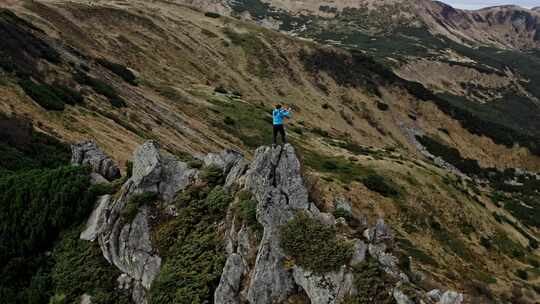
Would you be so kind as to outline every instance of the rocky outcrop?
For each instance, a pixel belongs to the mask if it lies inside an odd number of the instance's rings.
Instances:
[[[243,268],[249,258],[249,250],[241,249],[247,246],[241,245],[246,233],[242,228],[237,234],[234,227],[229,228],[233,235],[230,239],[236,240],[237,247],[228,245],[227,248],[233,248],[229,255],[215,298],[216,303],[239,303],[245,301],[264,304],[286,301],[291,295],[303,290],[312,303],[337,303],[352,290],[353,277],[345,265],[339,271],[322,275],[312,273],[298,266],[291,268],[285,267],[286,257],[280,246],[280,228],[294,217],[300,211],[329,225],[336,224],[332,215],[320,212],[315,205],[309,202],[307,193],[302,176],[300,163],[291,144],[276,148],[262,147],[256,150],[253,162],[247,166],[241,159],[229,172],[227,179],[229,186],[235,185],[252,193],[257,201],[257,219],[264,229],[257,251],[254,265],[250,268]],[[366,246],[360,242],[355,244],[356,262],[365,258]],[[239,288],[238,282],[247,283]],[[243,269],[243,274],[239,275]]]
[[[132,220],[125,217],[122,212],[133,196],[145,193],[154,193],[166,204],[171,201],[178,192],[184,189],[198,178],[198,170],[189,168],[187,164],[178,160],[171,156],[160,153],[159,144],[153,141],[147,141],[136,149],[133,156],[133,174],[124,184],[115,198],[106,195],[100,198],[98,205],[87,222],[87,226],[81,235],[81,239],[92,240],[97,238],[105,258],[126,275],[122,280],[124,288],[129,288],[132,293],[132,300],[137,304],[146,303],[146,293],[159,272],[161,264],[161,259],[156,253],[151,243],[149,218],[151,211],[151,206],[140,206]],[[74,155],[73,159],[80,159],[79,155]]]
[[[80,234],[80,239],[90,241],[94,241],[97,237],[100,232],[100,230],[103,226],[103,221],[105,217],[104,213],[108,205],[111,200],[111,195],[105,195],[98,198],[97,206],[92,212],[88,220],[87,221],[85,230]]]
[[[453,291],[448,291],[443,294],[442,295],[440,300],[438,304],[461,304],[463,301],[463,294]]]
[[[88,165],[92,167],[93,172],[99,174],[110,181],[120,177],[120,171],[116,163],[97,146],[96,142],[92,141],[85,141],[71,145],[72,155],[71,163],[75,165]]]

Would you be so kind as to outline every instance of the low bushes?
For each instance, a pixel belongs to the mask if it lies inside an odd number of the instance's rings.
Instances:
[[[395,186],[391,183],[387,181],[384,177],[375,173],[371,173],[362,180],[363,184],[370,190],[378,193],[386,197],[394,197],[399,196],[399,191],[395,189]]]
[[[78,70],[74,77],[75,81],[82,85],[91,86],[95,92],[106,97],[110,102],[112,106],[118,108],[125,107],[126,103],[118,94],[114,88],[100,80],[95,78],[91,77],[84,72]]]
[[[212,189],[208,187],[193,186],[185,191],[177,198],[178,216],[158,227],[154,235],[154,239],[160,254],[163,258],[162,268],[149,293],[149,303],[212,303],[215,289],[217,288],[226,259],[223,240],[218,233],[217,225],[225,216],[226,210],[232,199],[221,186],[217,186]]]
[[[281,245],[285,253],[293,258],[298,265],[306,269],[320,274],[338,270],[341,266],[346,264],[351,257],[352,253],[352,245],[337,239],[335,227],[331,226],[326,226],[302,213],[298,213],[294,218],[281,228]]]
[[[51,271],[51,279],[56,293],[55,298],[64,298],[58,303],[66,303],[79,302],[82,294],[87,293],[92,296],[92,303],[101,304],[126,304],[130,303],[128,294],[123,294],[116,288],[117,284],[116,280],[121,273],[116,267],[112,267],[103,257],[101,250],[98,244],[81,240],[79,238],[80,229],[74,229],[63,235],[59,243],[52,252],[52,262],[54,265]]]
[[[127,222],[133,221],[141,207],[150,203],[157,198],[157,194],[152,192],[146,192],[141,194],[135,195],[131,197],[122,211],[122,215]]]
[[[206,17],[213,18],[220,18],[221,16],[220,14],[213,12],[206,12],[205,15]]]
[[[120,64],[109,61],[106,59],[101,58],[96,60],[97,63],[104,67],[108,69],[115,74],[120,77],[125,81],[132,85],[136,86],[137,84],[137,79],[135,75],[127,68],[124,66]]]
[[[57,96],[52,86],[45,84],[38,84],[28,79],[26,79],[19,82],[19,84],[27,95],[33,99],[37,103],[42,107],[47,110],[58,111],[63,111],[65,107],[62,99]]]
[[[201,170],[200,175],[201,179],[207,182],[212,185],[222,184],[224,180],[224,176],[223,171],[220,167],[216,166],[206,166]]]
[[[354,284],[358,291],[358,295],[347,297],[344,301],[345,304],[369,304],[373,303],[384,304],[391,304],[395,303],[393,296],[387,291],[392,289],[395,283],[385,272],[380,266],[377,261],[370,257],[368,257],[365,261],[353,266]]]

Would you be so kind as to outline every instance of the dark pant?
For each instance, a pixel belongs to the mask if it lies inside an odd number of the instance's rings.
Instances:
[[[282,143],[286,143],[286,139],[284,126],[282,124],[280,125],[273,125],[273,144],[277,144],[277,138],[278,134],[280,134],[282,139]]]

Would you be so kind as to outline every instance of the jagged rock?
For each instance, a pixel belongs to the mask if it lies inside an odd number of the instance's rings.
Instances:
[[[461,304],[463,301],[463,294],[453,291],[446,291],[441,297],[439,304]]]
[[[188,164],[168,155],[161,155],[158,142],[152,141],[147,141],[135,150],[133,160],[133,173],[130,179],[133,183],[133,188],[135,193],[148,192],[159,193],[162,198],[166,201],[172,201],[177,193],[185,188],[196,180],[198,174],[198,170],[189,168]]]
[[[231,170],[239,161],[243,159],[243,155],[239,152],[231,149],[227,149],[220,153],[221,154],[211,153],[207,154],[203,159],[205,166],[216,166],[222,169],[226,176]]]
[[[124,273],[117,278],[118,287],[117,288],[121,290],[128,290],[132,288],[132,285],[133,279],[126,274]]]
[[[121,176],[120,171],[116,163],[98,147],[94,141],[85,141],[71,145],[72,155],[71,163],[75,165],[88,165],[92,167],[93,172],[100,174],[107,180],[111,181]]]
[[[340,303],[344,297],[350,294],[353,284],[354,279],[352,274],[347,271],[345,265],[338,271],[319,275],[301,268],[302,267],[295,266],[293,270],[294,281],[306,292],[312,304],[329,304]]]
[[[371,243],[377,244],[386,242],[390,242],[393,241],[393,234],[391,230],[385,223],[384,219],[379,219],[377,222],[375,227],[370,228],[365,231],[364,232],[364,237]]]
[[[133,285],[132,292],[132,301],[136,304],[147,304],[146,289],[145,289],[140,281],[135,281]]]
[[[364,242],[360,240],[356,240],[353,247],[353,254],[351,260],[351,265],[352,265],[363,262],[365,260],[366,256],[367,246]]]
[[[158,190],[162,197],[166,201],[172,201],[178,192],[185,189],[197,179],[198,174],[198,170],[190,168],[187,163],[180,161],[173,157],[162,157],[162,171]]]
[[[107,184],[111,183],[100,174],[92,172],[91,174],[90,172],[90,182],[92,185],[101,184]]]
[[[258,202],[257,209],[257,219],[264,228],[263,234],[251,279],[247,297],[250,303],[262,304],[280,302],[286,300],[296,287],[291,273],[283,265],[285,257],[280,246],[280,227],[289,221],[299,209],[308,212],[310,208],[307,191],[303,184],[301,173],[300,164],[291,145],[287,144],[282,147],[271,148],[263,147],[257,149],[254,159],[246,175],[245,182],[246,188],[253,193]]]
[[[135,150],[133,158],[133,168],[130,180],[133,184],[134,189],[136,189],[138,193],[147,192],[152,192],[157,193],[159,189],[158,188],[161,178],[162,167],[161,162],[161,156],[159,152],[159,144],[154,141],[147,141]]]
[[[414,302],[410,300],[408,296],[403,293],[399,288],[394,288],[392,294],[397,304],[414,304]]]
[[[88,294],[84,293],[86,294],[81,295],[80,300],[80,304],[92,304],[92,297]]]
[[[337,197],[334,201],[334,207],[336,210],[341,209],[346,211],[350,213],[352,213],[352,209],[351,204],[346,198],[342,197]]]
[[[80,234],[80,239],[90,241],[94,241],[103,227],[103,223],[104,217],[103,213],[106,209],[110,201],[111,197],[110,195],[105,195],[98,198],[97,206],[92,212],[88,220],[87,221],[85,230]]]
[[[393,277],[400,280],[400,281],[405,283],[409,282],[408,276],[399,270],[398,264],[398,260],[392,253],[386,252],[387,246],[381,243],[382,244],[368,244],[368,250],[369,254],[376,259],[381,266],[384,271]]]
[[[249,162],[246,161],[242,159],[237,162],[231,169],[227,175],[226,178],[224,186],[227,189],[229,189],[240,181],[241,177],[245,174],[249,166]]]
[[[430,291],[426,294],[428,298],[436,302],[440,301],[442,296],[442,292],[438,289],[435,289]]]
[[[244,263],[242,258],[239,254],[233,253],[227,258],[220,281],[220,283],[214,294],[214,303],[219,304],[233,304],[240,303],[237,295],[240,291],[241,283],[243,275],[245,271]]]

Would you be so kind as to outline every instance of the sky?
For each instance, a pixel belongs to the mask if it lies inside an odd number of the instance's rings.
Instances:
[[[529,8],[531,8],[536,6],[540,6],[540,0],[439,0],[449,4],[457,8],[466,9],[477,9],[490,6],[511,4],[518,5]]]

